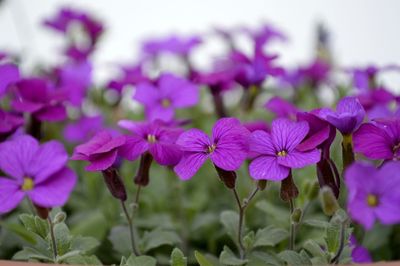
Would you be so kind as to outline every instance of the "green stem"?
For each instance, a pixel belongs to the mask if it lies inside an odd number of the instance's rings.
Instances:
[[[57,256],[57,247],[56,240],[54,232],[54,225],[51,219],[50,214],[47,218],[47,219],[49,226],[50,235],[52,244],[53,256],[54,261],[56,264]]]
[[[339,262],[339,260],[344,248],[345,234],[346,229],[345,224],[345,222],[342,222],[341,224],[339,244],[339,247],[334,257],[331,261],[331,264],[338,264]]]
[[[141,255],[140,254],[140,253],[137,249],[135,244],[135,240],[133,226],[132,218],[130,216],[128,212],[124,201],[121,200],[122,209],[123,209],[125,216],[127,220],[130,233],[130,237],[131,243],[132,252],[137,256]]]
[[[290,235],[289,250],[294,250],[295,246],[295,240],[296,230],[296,226],[294,222],[290,219]],[[289,200],[290,206],[290,216],[291,217],[293,213],[294,209],[294,203],[293,199],[291,199]]]

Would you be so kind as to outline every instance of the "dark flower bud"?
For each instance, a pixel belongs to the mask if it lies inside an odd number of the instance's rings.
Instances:
[[[149,173],[151,164],[153,160],[153,158],[151,154],[150,153],[146,153],[141,156],[139,168],[137,173],[134,179],[134,183],[141,186],[147,186],[149,182]]]
[[[329,158],[323,158],[322,160],[317,163],[317,173],[318,181],[321,187],[327,186],[331,188],[336,198],[340,197],[339,196],[340,188],[340,179],[338,171],[336,166],[333,161]]]
[[[295,208],[291,215],[291,219],[292,223],[296,224],[300,222],[302,215],[302,210],[300,208],[296,208],[296,210]]]
[[[40,121],[33,116],[31,116],[30,122],[29,124],[28,133],[32,136],[38,140],[40,140],[42,136],[42,129],[41,125],[42,125],[41,121]]]
[[[351,164],[354,162],[355,158],[353,148],[352,135],[350,134],[346,134],[348,135],[343,135],[342,148],[343,169],[343,171]]]
[[[260,180],[257,182],[257,186],[261,191],[265,189],[267,185],[267,180]]]
[[[60,212],[58,213],[57,213],[54,219],[54,224],[62,223],[64,222],[66,218],[66,214],[64,212]]]
[[[105,182],[109,190],[114,197],[123,201],[126,201],[127,197],[127,196],[124,184],[116,168],[112,167],[111,167],[107,169],[103,171],[102,171]]]
[[[37,214],[40,218],[45,220],[46,219],[48,218],[49,214],[49,209],[44,207],[39,206],[35,204],[33,204],[36,210]]]
[[[217,172],[221,180],[225,185],[227,188],[231,189],[235,188],[236,174],[234,171],[229,171],[222,169],[215,165],[214,165]]]
[[[297,197],[299,193],[299,192],[294,182],[292,177],[292,173],[290,171],[289,176],[282,180],[281,185],[280,195],[281,199],[285,201],[289,201],[292,199]]]
[[[322,188],[320,192],[320,198],[322,206],[323,211],[326,215],[331,216],[339,209],[339,205],[334,194],[333,193],[330,187],[329,187],[326,186]]]

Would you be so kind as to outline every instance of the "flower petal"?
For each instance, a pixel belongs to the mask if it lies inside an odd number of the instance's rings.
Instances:
[[[98,154],[90,155],[89,158],[90,164],[84,168],[88,171],[102,171],[112,166],[116,159],[117,158],[118,150],[115,149],[108,152]]]
[[[302,168],[309,165],[314,164],[320,161],[321,157],[321,153],[319,149],[314,149],[314,150],[303,152],[299,152],[301,151],[294,150],[290,152],[285,156],[279,156],[277,159],[279,164],[290,168]]]
[[[16,181],[1,177],[0,178],[0,214],[2,213],[6,213],[12,210],[17,207],[24,197],[25,193],[20,190],[20,186]]]
[[[350,201],[349,201],[347,206],[350,217],[355,221],[359,223],[364,226],[364,228],[368,230],[372,228],[374,224],[375,220],[373,209],[369,207],[368,206],[366,201],[367,195],[365,192],[360,192],[356,194],[355,194],[354,198]]]
[[[160,164],[161,165],[176,165],[180,160],[182,156],[182,151],[180,150],[178,145],[174,144],[166,144],[156,143],[152,145],[151,144],[149,150],[150,152],[153,156],[156,162]]]
[[[81,160],[78,154],[82,154],[88,156],[94,152],[96,150],[102,147],[104,143],[106,143],[112,139],[112,137],[110,133],[106,131],[102,131],[97,134],[89,141],[86,143],[82,144],[78,146],[74,149],[74,153],[71,159],[76,160]]]
[[[210,146],[211,146],[211,142],[209,137],[202,131],[198,129],[191,129],[182,133],[179,137],[176,142],[181,148],[181,150],[185,151],[198,152],[206,152],[209,145]]]
[[[179,178],[183,180],[187,180],[194,176],[196,173],[204,163],[208,157],[207,154],[203,153],[188,152],[184,152],[182,157],[180,161],[174,168],[175,173],[179,176]]]
[[[272,139],[278,150],[281,151],[286,150],[284,151],[289,152],[296,148],[297,145],[304,139],[307,134],[309,130],[308,122],[303,121],[299,122],[295,122],[287,119],[281,118],[282,119],[277,119],[272,122]]]
[[[280,181],[286,178],[289,174],[289,168],[279,165],[277,161],[276,157],[268,156],[260,156],[251,162],[249,168],[250,176],[254,179],[258,180],[262,179],[265,180]]]
[[[165,74],[160,77],[159,83],[160,89],[166,97],[170,100],[172,105],[176,108],[180,108],[189,107],[195,105],[199,100],[199,91],[197,87],[193,84],[187,80],[170,74]]]
[[[261,155],[261,154],[274,156],[276,155],[276,151],[273,143],[272,140],[271,134],[268,133],[264,131],[258,130],[251,133],[249,140],[249,148],[250,152],[251,152]]]
[[[41,121],[61,121],[65,119],[66,119],[67,115],[65,107],[61,105],[57,105],[53,106],[47,106],[35,113],[35,117],[36,117]]]
[[[119,155],[123,157],[128,160],[132,161],[137,159],[140,155],[147,151],[149,148],[148,142],[143,139],[143,138],[135,134],[130,136],[126,136],[126,140],[124,145],[122,145],[119,149]]]
[[[145,82],[137,85],[136,88],[135,94],[133,98],[137,101],[143,104],[143,105],[147,107],[151,107],[155,105],[158,101],[160,97],[159,96],[160,93],[158,89],[150,83]]]

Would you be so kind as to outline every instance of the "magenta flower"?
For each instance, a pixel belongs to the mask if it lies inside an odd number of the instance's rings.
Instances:
[[[378,120],[372,123],[368,123],[364,124],[353,134],[354,150],[359,153],[361,153],[367,157],[371,159],[375,159],[396,160],[400,159],[400,119],[390,119]]]
[[[386,162],[379,170],[370,164],[356,163],[352,164],[345,172],[345,182],[349,191],[347,207],[350,215],[353,220],[361,224],[365,229],[370,230],[377,219],[383,224],[388,225],[400,222],[400,197],[398,190],[400,183],[400,164],[397,162]]]
[[[104,128],[103,117],[99,115],[95,116],[83,116],[78,120],[72,123],[68,124],[65,128],[63,133],[64,137],[68,142],[75,143],[82,143],[90,139],[98,132],[102,131]]]
[[[64,205],[68,199],[70,194],[76,183],[77,177],[74,172],[67,167],[68,156],[62,144],[56,141],[50,141],[41,145],[34,138],[24,135],[9,141],[4,142],[0,144],[0,170],[8,177],[0,177],[0,213],[5,213],[10,211],[17,207],[26,195],[35,205],[46,208],[50,208]]]
[[[108,169],[114,164],[117,159],[118,153],[119,148],[124,145],[126,140],[125,136],[119,136],[114,138],[110,133],[106,131],[102,131],[94,136],[93,138],[86,143],[78,146],[74,149],[74,152],[71,158],[73,160],[79,160],[88,161],[90,164],[84,168],[88,171],[103,171]]]
[[[41,121],[58,121],[66,119],[66,110],[62,103],[66,98],[64,94],[51,88],[45,80],[37,78],[32,78],[30,79],[22,79],[15,84],[15,94],[12,102],[12,106],[16,111],[30,113],[32,116]]]
[[[118,122],[119,126],[130,131],[132,135],[126,136],[126,142],[120,149],[120,155],[129,160],[136,160],[139,156],[148,152],[152,155],[155,161],[161,165],[174,165],[178,163],[182,154],[178,145],[175,143],[179,136],[183,131],[181,128],[168,126],[162,121],[158,120],[151,122],[136,122],[128,120],[122,120]]]
[[[247,122],[243,123],[243,126],[247,128],[250,132],[253,132],[257,130],[261,130],[266,132],[270,132],[271,130],[269,125],[264,121],[258,120],[259,121],[255,121]]]
[[[291,168],[301,168],[318,162],[321,156],[320,151],[314,148],[306,151],[301,151],[297,149],[298,146],[305,137],[309,131],[309,127],[307,122],[295,122],[281,118],[273,121],[272,124],[271,134],[263,131],[256,131],[251,134],[250,141],[250,152],[258,155],[255,158],[250,164],[249,169],[251,177],[258,180],[259,179],[278,181],[285,179],[289,174]]]
[[[158,119],[168,122],[174,118],[175,113],[175,109],[185,108],[196,105],[199,100],[199,88],[185,79],[169,74],[162,74],[158,80],[156,85],[149,83],[142,83],[138,85],[135,93],[134,98],[145,106],[146,117],[152,121]]]
[[[370,263],[373,261],[369,252],[366,248],[358,244],[354,235],[351,235],[350,238],[350,246],[352,249],[351,255],[353,263]]]
[[[180,56],[186,56],[196,47],[202,43],[201,37],[195,36],[185,38],[178,36],[173,35],[163,39],[153,39],[145,41],[142,46],[142,51],[147,54],[154,56],[164,53],[169,53]]]
[[[204,132],[198,129],[191,129],[181,134],[177,142],[183,152],[182,158],[174,169],[178,176],[183,180],[188,180],[196,173],[208,158],[218,167],[227,171],[234,171],[239,169],[244,160],[247,158],[248,150],[248,139],[250,132],[243,126],[241,124],[239,120],[235,118],[222,118],[217,121],[212,130],[212,138],[208,137]]]
[[[283,118],[294,119],[296,118],[296,114],[301,111],[301,110],[294,105],[290,102],[278,96],[274,96],[265,104],[265,108],[270,111],[274,113],[278,118]]]
[[[137,64],[139,65],[126,66],[122,66],[120,75],[117,78],[110,80],[106,87],[113,90],[118,91],[116,92],[121,93],[123,89],[127,86],[132,85],[130,86],[135,85],[144,82],[150,82],[148,78],[145,75],[142,68],[142,64]]]
[[[21,116],[3,111],[4,110],[0,109],[0,141],[2,141],[12,134],[20,127],[24,124],[24,118]]]
[[[19,70],[18,67],[13,64],[1,64],[0,67],[0,99],[7,92],[7,88],[12,84],[19,80],[20,76]]]
[[[364,118],[365,114],[364,109],[357,98],[349,96],[341,99],[337,106],[336,111],[332,111],[331,109],[327,108],[323,108],[318,111],[318,116],[325,120],[337,128],[343,135],[347,135],[353,133],[361,124]]]

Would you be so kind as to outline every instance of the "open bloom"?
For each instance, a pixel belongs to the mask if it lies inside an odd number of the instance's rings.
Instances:
[[[102,131],[94,136],[93,138],[86,143],[80,145],[75,148],[73,156],[70,158],[73,160],[82,160],[87,161],[90,163],[85,169],[88,171],[103,171],[109,168],[114,164],[117,159],[118,154],[118,150],[125,142],[125,136],[119,136],[114,138],[110,133],[106,131]]]
[[[295,119],[296,117],[297,112],[298,112],[302,111],[290,102],[278,96],[274,96],[266,102],[265,107],[268,110],[272,112],[276,115],[276,117],[282,118]]]
[[[58,121],[66,119],[66,111],[63,102],[66,98],[64,93],[57,91],[50,87],[45,80],[37,78],[31,78],[29,79],[22,79],[15,84],[15,94],[12,102],[12,106],[16,111],[29,113],[37,119],[41,121]]]
[[[129,160],[136,160],[139,156],[148,152],[152,155],[155,161],[161,165],[174,165],[178,163],[181,157],[181,152],[177,144],[175,143],[179,136],[183,131],[181,128],[168,126],[162,121],[158,120],[151,122],[136,122],[128,120],[122,120],[118,122],[119,126],[130,131],[130,135],[126,136],[126,142],[120,149],[120,155]]]
[[[301,151],[296,148],[306,136],[309,130],[308,122],[295,122],[282,118],[273,121],[272,124],[271,134],[264,131],[256,131],[251,134],[250,141],[250,152],[257,155],[251,163],[249,167],[251,177],[255,179],[261,179],[277,181],[285,179],[289,174],[291,168],[301,168],[316,163],[320,160],[320,151],[314,147],[308,150]]]
[[[217,121],[212,130],[212,137],[207,136],[204,132],[198,129],[191,129],[181,134],[177,142],[183,152],[182,158],[174,169],[178,176],[183,180],[189,179],[195,174],[208,158],[218,167],[227,171],[234,171],[240,168],[241,165],[246,158],[248,153],[248,139],[250,132],[243,126],[241,124],[239,120],[235,118],[222,118]]]
[[[353,137],[354,147],[354,151],[361,153],[367,157],[371,159],[400,160],[400,119],[392,118],[394,119],[387,119],[377,120],[372,123],[368,123],[364,124],[355,132]]]
[[[0,213],[6,213],[17,207],[26,195],[35,205],[42,207],[49,208],[64,205],[76,183],[77,178],[74,172],[67,167],[68,156],[62,144],[56,141],[50,141],[41,145],[32,136],[23,135],[9,141],[3,142],[0,146],[0,170],[8,177],[0,177]]]
[[[349,191],[347,208],[352,219],[361,224],[364,228],[368,230],[372,228],[377,219],[383,224],[394,224],[400,222],[400,195],[398,192],[400,185],[400,163],[396,162],[386,162],[380,169],[376,169],[373,165],[360,163],[354,163],[345,171],[345,182]]]
[[[365,111],[359,101],[356,97],[349,96],[341,99],[337,106],[336,111],[332,111],[331,109],[327,108],[323,108],[318,111],[318,116],[327,121],[338,129],[342,134],[347,135],[353,133],[361,124],[365,115]]]
[[[17,81],[20,77],[20,75],[18,67],[13,64],[12,64],[6,63],[8,64],[1,64],[0,67],[0,99],[7,91],[8,86],[12,84]]]
[[[350,247],[352,247],[352,249],[351,256],[354,263],[370,263],[373,261],[369,252],[366,248],[358,244],[356,239],[352,234],[350,237]]]
[[[183,108],[193,106],[199,101],[199,91],[196,85],[193,84],[183,78],[178,77],[171,74],[163,74],[159,79],[156,86],[150,83],[144,83],[138,84],[134,98],[145,106],[146,117],[150,120],[159,119],[165,121],[171,121],[174,117],[175,109]]]

